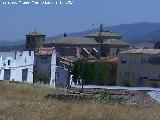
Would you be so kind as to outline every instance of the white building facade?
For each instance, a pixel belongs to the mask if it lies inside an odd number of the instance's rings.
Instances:
[[[132,86],[141,86],[156,87],[160,87],[160,49],[132,49],[127,51],[121,52],[119,53],[118,58],[117,75],[117,85],[124,85],[124,82],[130,80],[130,81],[132,84]]]
[[[41,52],[45,54],[35,54],[34,51],[28,51],[10,52],[0,52],[0,80],[17,81],[21,82],[36,83],[36,81],[35,76],[36,72],[43,73],[47,73],[48,77],[49,78],[44,81],[48,81],[43,84],[48,84],[53,87],[64,87],[69,84],[69,73],[67,68],[61,66],[57,66],[57,54],[54,48],[48,50],[50,51],[46,53],[45,49]]]
[[[51,60],[51,73],[50,86],[53,87],[67,87],[65,86],[69,85],[69,70],[64,67],[60,66],[57,66],[56,62],[57,63],[56,59],[57,61],[57,57],[56,54],[57,56],[55,49],[54,49],[52,53]]]
[[[18,81],[23,82],[21,81],[26,82],[33,83],[33,74],[34,58],[34,52],[32,51],[28,52],[30,51],[26,51],[20,52],[21,51],[17,52],[0,52],[0,80]]]

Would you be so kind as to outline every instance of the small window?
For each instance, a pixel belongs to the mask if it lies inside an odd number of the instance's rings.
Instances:
[[[29,56],[31,56],[31,51],[29,51]]]
[[[148,63],[156,65],[159,65],[160,63],[160,57],[151,57],[150,59],[149,57]]]
[[[147,80],[149,78],[147,77],[140,77],[141,80]]]
[[[146,63],[146,59],[144,58],[142,58],[141,61],[141,63]]]
[[[124,75],[125,77],[129,77],[129,72],[125,72]]]
[[[8,60],[8,65],[10,65],[10,60]]]
[[[148,77],[144,77],[144,79],[148,79]]]
[[[41,58],[41,63],[43,64],[47,64],[48,63],[48,59],[44,57],[45,58]]]
[[[122,64],[126,64],[126,59],[122,57],[121,58],[121,62]]]
[[[124,64],[127,62],[123,60],[122,59],[121,63]]]
[[[30,38],[28,36],[27,42],[30,43]]]

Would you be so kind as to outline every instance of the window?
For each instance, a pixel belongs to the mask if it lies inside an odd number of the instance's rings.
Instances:
[[[121,62],[122,64],[126,64],[126,60],[125,59],[121,57]]]
[[[141,64],[141,59],[137,58],[134,58],[134,64]]]
[[[27,37],[27,42],[30,43],[30,37]]]
[[[147,77],[140,77],[141,80],[147,80],[149,78]]]
[[[41,58],[41,63],[43,64],[47,64],[48,63],[48,59],[45,57],[43,58]]]
[[[157,73],[150,73],[149,76],[150,80],[158,80],[159,78],[159,74]]]
[[[124,75],[125,77],[129,77],[129,72],[125,72]]]
[[[148,77],[143,77],[143,79],[148,79]]]
[[[142,58],[141,61],[141,63],[146,63],[146,59],[144,58]]]
[[[10,60],[8,60],[8,65],[10,65]]]
[[[122,59],[121,63],[124,64],[127,62],[123,60]]]
[[[160,64],[160,57],[151,57],[148,61],[148,63],[158,65]]]
[[[22,69],[22,81],[27,81],[28,72],[28,68],[24,69]]]

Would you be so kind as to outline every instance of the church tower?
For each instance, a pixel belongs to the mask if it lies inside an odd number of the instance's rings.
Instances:
[[[29,33],[26,35],[26,39],[25,50],[30,51],[34,51],[38,50],[39,47],[42,47],[45,42],[45,37],[46,35],[36,31],[36,30],[33,32]]]

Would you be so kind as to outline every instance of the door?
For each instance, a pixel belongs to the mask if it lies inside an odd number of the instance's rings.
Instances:
[[[28,68],[24,69],[22,69],[22,81],[27,81],[28,72]]]
[[[10,80],[10,76],[11,70],[9,69],[4,69],[4,80]]]

